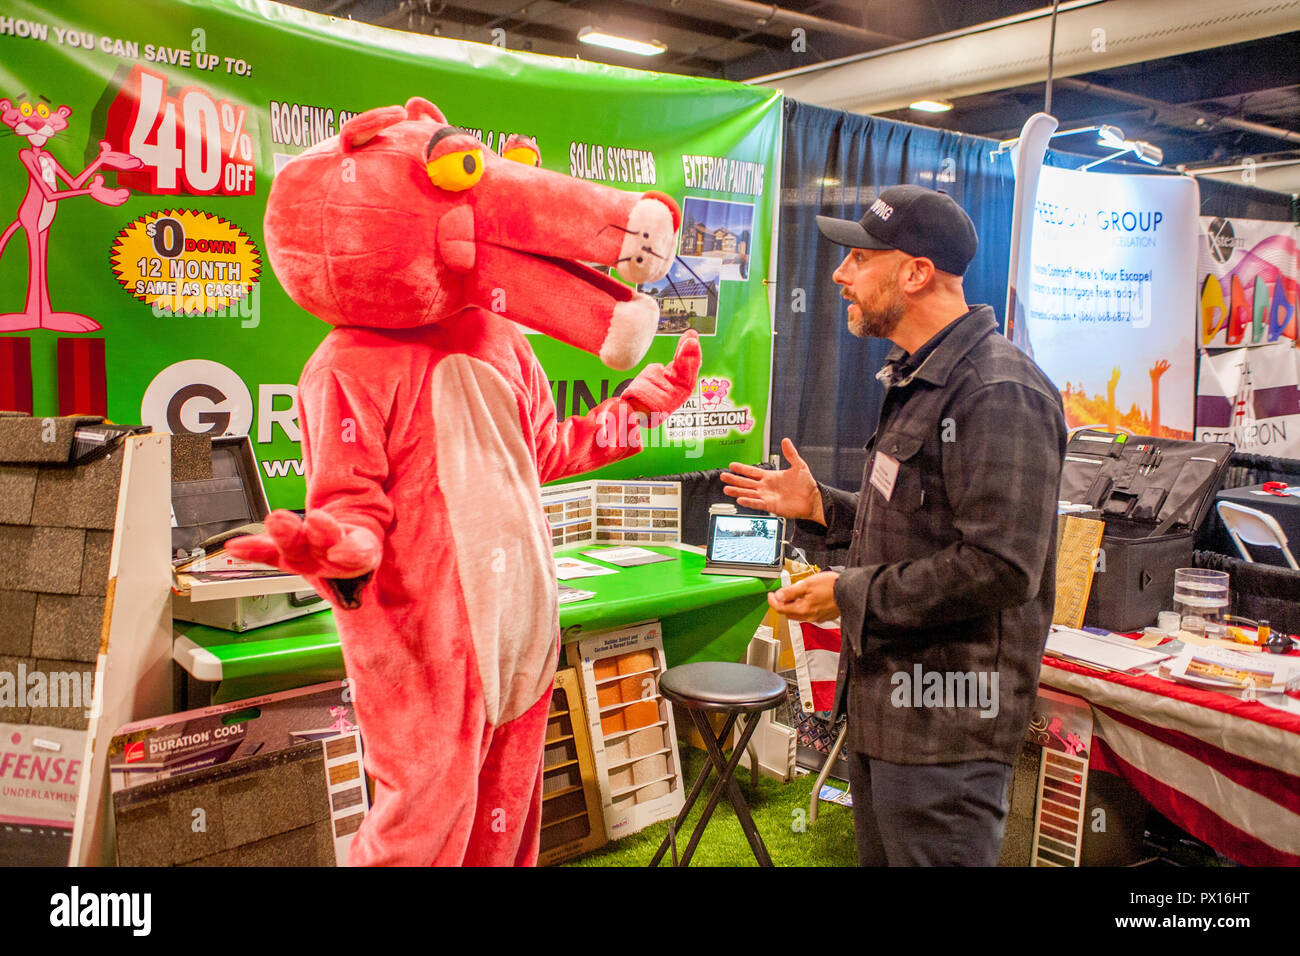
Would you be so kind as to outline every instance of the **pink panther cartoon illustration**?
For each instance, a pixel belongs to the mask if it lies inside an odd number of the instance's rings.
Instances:
[[[141,168],[144,162],[130,154],[112,150],[108,141],[99,142],[99,155],[74,178],[44,148],[51,138],[67,129],[71,108],[63,104],[53,109],[44,96],[32,103],[24,92],[15,101],[0,98],[0,122],[28,141],[29,147],[19,151],[19,158],[28,175],[28,187],[15,218],[0,235],[0,256],[11,236],[21,227],[26,231],[28,258],[28,287],[24,311],[0,314],[0,332],[42,328],[62,332],[82,333],[98,330],[101,324],[81,313],[54,311],[50,303],[48,287],[48,250],[49,232],[60,201],[84,194],[105,205],[120,206],[131,195],[127,188],[107,189],[98,169],[129,170]],[[71,188],[60,191],[57,183],[60,179]]]
[[[702,379],[699,384],[703,407],[707,409],[719,406],[730,390],[731,384],[729,380],[721,378],[714,378],[710,379]]]

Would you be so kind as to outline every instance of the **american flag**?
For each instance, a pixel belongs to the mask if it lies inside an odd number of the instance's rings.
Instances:
[[[817,712],[829,711],[833,703],[842,639],[839,620],[825,623],[792,622],[791,637],[795,652],[797,674],[801,699],[805,702],[812,701],[811,710]]]

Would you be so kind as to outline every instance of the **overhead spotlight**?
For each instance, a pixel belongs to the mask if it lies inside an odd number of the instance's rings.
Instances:
[[[1163,161],[1163,152],[1160,147],[1145,141],[1132,141],[1130,145],[1137,158],[1143,162],[1155,166],[1161,165]]]
[[[950,101],[939,99],[920,99],[909,104],[909,109],[931,113],[939,113],[949,111],[953,109],[953,105]]]
[[[1086,171],[1115,159],[1131,154],[1144,163],[1158,167],[1163,161],[1163,152],[1161,148],[1145,141],[1124,140],[1116,150],[1110,154],[1079,167],[1080,171]]]
[[[1050,139],[1055,139],[1087,132],[1096,132],[1097,145],[1114,150],[1118,150],[1128,152],[1129,148],[1123,132],[1118,126],[1105,124],[1063,130],[1059,130],[1051,134]],[[1016,138],[1001,141],[995,153],[1000,153],[1014,145],[1020,140]]]
[[[581,42],[643,56],[652,56],[664,53],[667,49],[666,45],[656,40],[644,41],[605,32],[590,26],[585,26],[579,31],[577,39]]]
[[[1125,141],[1124,133],[1119,127],[1112,125],[1099,125],[1097,129],[1097,141],[1099,145],[1114,149],[1120,149],[1124,147]]]

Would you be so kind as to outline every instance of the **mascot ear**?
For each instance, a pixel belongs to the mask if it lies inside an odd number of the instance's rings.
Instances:
[[[530,137],[512,133],[506,139],[500,153],[503,158],[532,166],[540,166],[540,152],[535,140]]]
[[[406,118],[414,120],[422,118],[429,118],[440,124],[446,124],[447,120],[439,108],[430,102],[420,97],[412,97],[405,103],[406,113]]]
[[[344,151],[349,152],[363,145],[386,128],[407,119],[406,111],[396,105],[372,109],[353,117],[344,124],[340,131],[340,135]]]

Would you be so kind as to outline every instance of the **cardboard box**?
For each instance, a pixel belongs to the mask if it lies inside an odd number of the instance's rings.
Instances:
[[[133,723],[120,728],[108,747],[119,865],[326,865],[346,862],[348,847],[370,808],[360,746],[347,681],[338,681]]]

